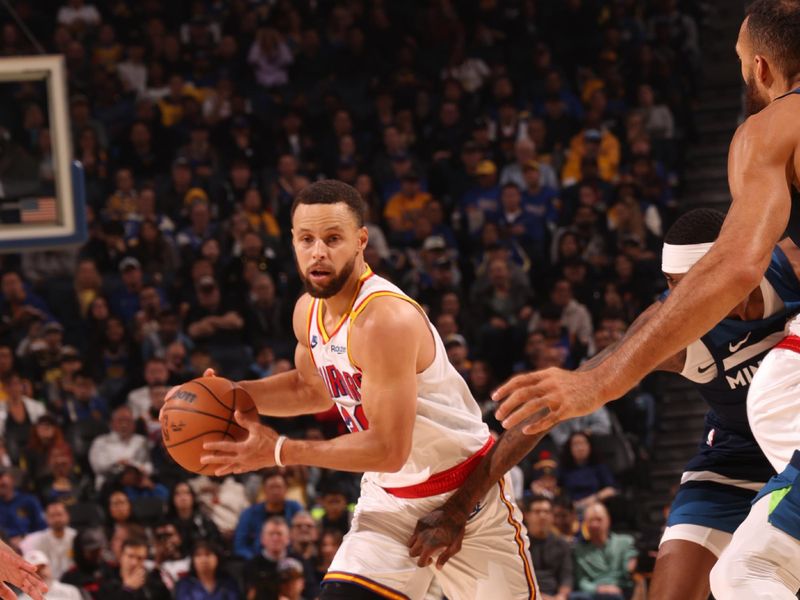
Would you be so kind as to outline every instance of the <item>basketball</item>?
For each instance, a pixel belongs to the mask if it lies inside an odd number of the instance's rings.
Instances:
[[[244,389],[227,379],[220,377],[203,377],[188,382],[180,386],[169,398],[163,410],[162,425],[162,435],[165,447],[173,459],[183,468],[194,473],[209,474],[213,471],[213,465],[204,465],[200,463],[204,443],[218,441],[241,441],[247,438],[248,432],[236,423],[234,416],[235,409],[246,414],[257,410],[251,397]]]

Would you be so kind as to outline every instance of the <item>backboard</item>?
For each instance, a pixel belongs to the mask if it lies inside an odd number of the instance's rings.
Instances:
[[[86,238],[85,189],[82,168],[72,157],[72,144],[68,111],[66,74],[63,56],[46,55],[40,56],[0,58],[0,252],[15,252],[30,249],[53,249],[82,243]]]

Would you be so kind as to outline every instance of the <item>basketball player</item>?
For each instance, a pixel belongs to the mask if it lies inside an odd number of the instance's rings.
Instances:
[[[234,417],[250,432],[246,441],[206,443],[202,462],[216,466],[216,474],[239,473],[276,465],[305,465],[363,473],[361,492],[351,526],[324,579],[323,600],[414,599],[423,598],[435,573],[431,567],[419,568],[408,553],[407,543],[419,518],[441,504],[462,483],[493,442],[467,386],[449,362],[443,343],[419,306],[394,285],[371,272],[362,255],[369,238],[364,223],[365,202],[352,187],[332,179],[310,185],[297,195],[292,213],[293,242],[298,268],[308,292],[295,304],[294,329],[297,340],[295,370],[256,381],[241,382],[263,415],[288,416],[321,412],[335,404],[351,433],[328,441],[292,440],[238,413]],[[510,495],[510,481],[502,478],[476,505],[464,538],[464,551],[436,576],[450,600],[484,599],[534,599],[537,591],[519,511]]]
[[[775,472],[755,441],[748,425],[746,404],[748,388],[754,372],[768,351],[784,337],[783,330],[787,317],[800,308],[800,251],[788,239],[774,250],[770,266],[760,285],[722,321],[708,333],[655,369],[678,373],[695,384],[710,407],[698,453],[690,460],[682,477],[680,489],[671,506],[667,529],[662,539],[648,596],[654,600],[707,600],[709,593],[709,573],[737,528],[747,518],[753,498]],[[478,467],[441,510],[451,515],[448,521],[429,523],[438,515],[430,515],[421,521],[412,540],[411,554],[427,565],[432,554],[442,550],[437,564],[443,564],[452,553],[463,522],[464,509],[472,502],[471,495],[491,484],[492,478],[505,472],[533,448],[538,439],[520,435],[518,430],[509,431],[482,462],[495,462],[490,470]],[[724,219],[724,213],[699,208],[682,215],[666,234],[661,267],[671,290],[718,236]],[[630,333],[644,325],[658,308],[660,300],[643,312],[631,326]],[[604,358],[598,355],[585,369]],[[606,355],[614,350],[613,346],[603,351]]]
[[[10,583],[29,595],[34,600],[44,600],[44,595],[48,589],[47,584],[38,577],[36,567],[24,560],[10,547],[0,540],[0,597],[4,600],[16,600],[17,594],[5,583]]]
[[[633,387],[648,372],[712,327],[757,286],[769,263],[773,247],[786,231],[796,244],[800,239],[800,204],[791,196],[800,184],[800,13],[800,0],[758,0],[749,7],[736,44],[747,89],[748,119],[738,128],[729,150],[728,175],[733,201],[720,236],[710,251],[690,270],[650,320],[594,369],[583,372],[568,372],[555,369],[518,376],[496,391],[495,400],[505,399],[497,415],[508,428],[533,416],[524,429],[529,433],[543,431],[562,420],[589,413]],[[776,390],[767,384],[747,402],[753,435],[776,470],[788,470],[761,495],[711,574],[711,588],[717,600],[733,598],[793,598],[800,585],[800,492],[793,486],[800,460],[792,451],[800,446],[800,432],[794,419],[786,420],[786,411],[795,416],[800,408],[800,395],[779,393],[779,408],[767,400]]]

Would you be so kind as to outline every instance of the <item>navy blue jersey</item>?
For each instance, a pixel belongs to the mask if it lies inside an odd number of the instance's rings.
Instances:
[[[690,372],[688,363],[682,375],[693,382],[711,409],[706,416],[706,430],[697,455],[687,465],[686,471],[711,471],[733,478],[764,482],[775,473],[756,443],[748,424],[746,402],[750,383],[764,357],[784,336],[784,328],[788,318],[800,311],[800,284],[788,259],[780,248],[775,247],[765,278],[774,292],[769,292],[781,300],[783,306],[764,319],[748,321],[726,318],[687,350],[687,362],[690,349],[701,348],[708,359],[693,366]]]

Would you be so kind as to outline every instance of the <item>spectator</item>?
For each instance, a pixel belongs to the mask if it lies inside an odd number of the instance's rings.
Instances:
[[[165,361],[161,358],[151,358],[145,363],[144,372],[144,378],[146,385],[131,391],[127,398],[127,404],[130,409],[134,419],[152,420],[150,413],[154,405],[154,395],[163,399],[166,391],[165,387],[169,380],[169,372]],[[156,410],[160,409],[159,405]]]
[[[122,547],[125,541],[129,539],[148,539],[148,532],[140,525],[129,522],[127,523],[119,523],[114,525],[113,532],[109,545],[113,560],[109,563],[118,566],[121,561],[123,549]]]
[[[82,369],[74,373],[73,380],[72,392],[68,394],[63,403],[64,419],[67,423],[87,422],[104,423],[108,416],[108,405],[106,399],[97,394],[95,383],[90,373]]]
[[[73,451],[69,445],[64,444],[51,448],[48,458],[48,464],[50,475],[39,483],[39,495],[45,502],[60,501],[70,505],[79,502],[83,502],[89,499],[93,494],[92,483],[89,477],[76,466]]]
[[[262,545],[262,531],[264,523],[271,517],[280,516],[285,522],[291,520],[302,508],[298,502],[286,499],[287,485],[285,477],[278,471],[270,471],[265,474],[263,482],[264,501],[256,504],[248,508],[241,513],[234,535],[234,552],[237,556],[248,560],[259,555]]]
[[[271,212],[264,210],[262,197],[258,188],[252,187],[245,191],[242,203],[242,207],[252,230],[263,237],[272,238],[276,240],[280,238],[281,232],[277,221]]]
[[[23,381],[19,375],[12,372],[6,376],[2,383],[7,396],[7,401],[0,406],[0,435],[5,439],[9,452],[16,457],[25,445],[33,425],[47,412],[43,404],[25,395]]]
[[[400,189],[397,193],[390,197],[384,209],[384,217],[387,221],[390,231],[396,234],[406,233],[413,229],[415,221],[421,216],[426,206],[431,199],[431,195],[421,189],[419,172],[412,169],[402,175]]]
[[[319,530],[316,523],[310,513],[302,511],[295,515],[291,522],[290,529],[290,546],[288,555],[301,563],[305,579],[304,596],[313,599],[318,593],[318,584],[315,573],[315,568],[318,561],[318,552]]]
[[[467,190],[459,202],[462,226],[463,230],[472,237],[476,237],[489,216],[497,213],[500,209],[500,190],[496,184],[497,176],[497,168],[493,161],[483,160],[476,166],[474,175],[477,180],[475,185]]]
[[[222,544],[222,538],[218,528],[210,518],[204,515],[196,501],[196,496],[191,486],[185,482],[179,482],[174,485],[171,492],[167,512],[167,518],[177,527],[183,543],[183,551],[188,552],[197,542],[204,541],[218,544]]]
[[[162,582],[157,571],[147,569],[145,565],[148,553],[148,545],[144,539],[131,538],[123,542],[119,569],[110,577],[104,581],[98,595],[99,598],[118,598],[126,600],[169,600],[172,596]]]
[[[127,406],[122,406],[113,412],[111,420],[111,432],[97,437],[92,444],[89,453],[89,461],[96,478],[96,483],[98,490],[108,478],[120,472],[127,465],[135,466],[148,475],[152,472],[152,466],[150,462],[148,444],[145,437],[134,432],[135,424],[132,412]]]
[[[574,433],[581,432],[587,435],[606,436],[612,434],[612,427],[609,409],[603,406],[596,411],[585,416],[572,419],[559,424],[550,431],[548,435],[557,448],[563,448],[567,442],[569,437]]]
[[[502,186],[501,191],[501,210],[495,217],[500,228],[502,237],[514,245],[518,252],[523,253],[528,257],[539,262],[544,255],[546,246],[547,226],[543,219],[537,219],[523,204],[523,196],[519,187],[514,183],[509,183]]]
[[[293,56],[288,46],[281,36],[279,32],[271,28],[260,28],[248,54],[248,62],[253,66],[255,78],[258,84],[266,88],[280,87],[288,83],[288,68],[293,61]]]
[[[170,364],[167,360],[167,349],[171,344],[176,343],[182,345],[184,350],[193,347],[191,340],[183,331],[179,315],[173,310],[167,308],[160,311],[157,318],[157,326],[146,333],[142,343],[142,353],[145,360],[156,358],[164,359],[165,364],[170,372]],[[172,377],[171,372],[167,379]]]
[[[554,169],[548,164],[538,160],[536,144],[529,137],[523,137],[515,142],[514,149],[515,161],[505,166],[501,173],[500,184],[515,183],[521,190],[530,186],[524,173],[526,166],[536,165],[539,183],[543,188],[555,191],[559,188],[559,181]]]
[[[638,87],[638,98],[639,110],[643,113],[644,119],[644,126],[648,134],[655,140],[672,139],[674,136],[674,119],[672,113],[667,105],[662,103],[657,103],[655,93],[652,87],[646,83]]]
[[[292,558],[283,559],[278,565],[277,572],[279,583],[278,595],[279,593],[279,600],[302,600],[305,583],[302,563]]]
[[[49,309],[43,300],[34,294],[26,290],[24,283],[18,272],[8,271],[0,275],[0,342],[9,344],[16,347],[29,332],[31,325],[36,322],[45,322],[51,320]]]
[[[62,576],[62,582],[75,586],[84,594],[95,600],[106,597],[100,594],[101,585],[112,576],[112,570],[105,560],[105,556],[109,550],[106,536],[100,527],[89,527],[80,531],[73,541],[73,554],[75,565]]]
[[[285,341],[290,335],[291,318],[286,302],[278,295],[273,277],[266,273],[258,273],[252,282],[245,315],[245,327],[251,347],[257,347],[263,344],[272,344],[284,349]]]
[[[558,535],[572,546],[574,545],[580,526],[574,504],[570,498],[562,494],[554,499],[553,504],[553,510],[554,530]]]
[[[65,505],[62,501],[57,500],[49,503],[45,509],[46,529],[27,534],[20,543],[20,548],[24,553],[33,552],[40,552],[46,559],[52,578],[57,580],[73,566],[72,548],[77,531],[69,526],[69,514]]]
[[[12,473],[8,468],[1,468],[0,473],[0,526],[5,534],[16,544],[25,536],[31,533],[45,529],[47,525],[44,519],[41,505],[35,496],[17,490]]]
[[[552,510],[552,501],[559,495],[558,480],[557,476],[558,472],[558,463],[550,457],[549,451],[543,451],[538,454],[538,459],[532,466],[530,489],[534,497],[548,498],[551,502],[551,512]]]
[[[635,570],[637,552],[630,535],[612,533],[609,513],[602,503],[595,503],[588,506],[585,517],[586,539],[580,540],[574,550],[575,571],[574,575],[576,592],[570,597],[576,600],[624,600],[632,589],[631,573]]]
[[[571,434],[563,447],[562,457],[560,462],[559,485],[575,500],[576,506],[579,510],[584,510],[592,503],[605,501],[617,494],[616,483],[608,467],[600,462],[593,444],[592,438],[589,434],[579,431]]]
[[[562,181],[566,187],[579,181],[586,175],[584,159],[596,160],[601,179],[607,182],[612,182],[616,180],[620,161],[620,142],[610,131],[593,127],[588,127],[574,136],[570,144],[570,150],[568,159],[562,171]]]
[[[462,377],[468,378],[472,364],[468,357],[469,352],[466,340],[463,336],[457,333],[452,333],[443,339],[449,361]]]
[[[111,533],[117,526],[133,524],[134,520],[131,500],[125,492],[120,489],[115,489],[110,492],[107,499],[106,514],[108,518],[108,529]]]
[[[146,202],[148,206],[154,206],[155,199],[153,189],[144,189],[139,196],[140,212],[141,216],[137,221],[137,232],[128,243],[131,256],[140,262],[145,275],[155,281],[164,280],[169,281],[171,277],[180,267],[180,259],[172,237],[174,226],[168,218],[158,214],[147,214],[144,207]]]
[[[553,533],[553,508],[551,499],[543,496],[535,496],[528,501],[528,508],[525,514],[525,521],[530,541],[531,555],[539,587],[543,600],[566,600],[572,590],[572,552],[568,543]]]
[[[111,315],[105,323],[101,338],[98,342],[89,352],[89,364],[93,366],[96,379],[102,382],[101,395],[105,397],[113,404],[117,405],[124,401],[126,389],[141,367],[139,363],[140,353],[135,347],[123,322],[120,318]]]
[[[153,527],[154,549],[154,562],[153,571],[158,572],[161,580],[170,592],[174,592],[176,584],[189,573],[191,565],[191,558],[182,550],[183,541],[175,524],[167,520],[161,520]]]
[[[191,568],[188,576],[178,582],[175,588],[174,596],[175,600],[238,600],[241,596],[235,582],[224,571],[222,567],[222,554],[218,547],[209,541],[201,540],[195,543],[191,556]]]
[[[197,285],[198,306],[191,310],[187,318],[187,332],[194,341],[203,343],[220,349],[230,345],[240,343],[242,339],[241,331],[245,323],[239,313],[231,306],[223,301],[219,287],[213,277],[207,276],[200,279]]]
[[[284,518],[279,516],[272,516],[265,521],[260,532],[260,551],[249,558],[245,568],[245,586],[249,595],[254,588],[259,591],[259,597],[270,597],[277,594],[277,573],[279,563],[288,557],[288,551],[290,542],[289,529]]]
[[[336,553],[339,549],[343,540],[343,533],[337,530],[324,530],[320,533],[318,559],[315,573],[317,581],[317,586],[321,585],[324,576],[331,564]]]
[[[593,328],[591,316],[587,307],[577,301],[574,297],[571,283],[565,279],[560,279],[553,284],[550,296],[551,302],[561,310],[561,322],[566,328],[572,338],[583,347],[588,354],[594,354],[593,341]],[[528,327],[535,328],[532,322]]]
[[[319,506],[312,510],[312,515],[319,524],[320,530],[338,530],[344,535],[349,531],[352,518],[352,513],[348,505],[348,500],[344,485],[340,482],[332,481],[320,486],[318,498]]]
[[[206,512],[220,531],[226,541],[233,538],[235,529],[242,513],[247,509],[248,505],[243,485],[230,476],[225,478],[221,482],[210,479],[204,475],[191,480],[190,484],[195,492],[202,510]]]
[[[81,600],[84,598],[76,587],[59,581],[57,576],[51,567],[51,560],[45,553],[40,550],[33,549],[24,551],[23,559],[36,568],[36,573],[42,581],[46,583],[48,587],[47,597],[62,600]],[[30,597],[24,594],[20,597],[28,600]]]

